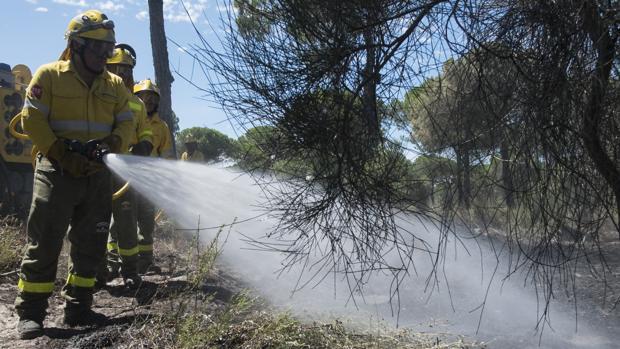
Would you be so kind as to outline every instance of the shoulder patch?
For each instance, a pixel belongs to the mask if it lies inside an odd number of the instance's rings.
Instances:
[[[28,96],[31,98],[40,99],[42,95],[43,91],[42,87],[40,85],[36,84],[29,89]]]

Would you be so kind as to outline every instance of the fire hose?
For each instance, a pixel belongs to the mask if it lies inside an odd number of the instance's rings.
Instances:
[[[99,140],[92,140],[84,144],[76,140],[64,140],[70,151],[74,151],[80,153],[85,156],[90,160],[103,163],[103,157],[111,152],[107,149],[100,147],[101,141]],[[21,121],[21,113],[17,113],[11,120],[9,124],[9,131],[12,136],[18,139],[24,140],[28,140],[29,136],[26,134],[18,132],[16,128],[18,122]],[[121,197],[129,188],[129,182],[126,182],[120,189],[113,194],[112,200],[115,200]]]

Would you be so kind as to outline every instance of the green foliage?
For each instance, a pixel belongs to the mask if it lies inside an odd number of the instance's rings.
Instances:
[[[237,12],[236,22],[239,32],[242,36],[260,39],[264,37],[270,30],[270,21],[267,19],[270,17],[265,14],[266,9],[265,7],[266,1],[260,0],[234,0],[233,5]]]
[[[198,149],[202,152],[205,157],[205,161],[215,160],[222,156],[230,157],[234,157],[237,152],[237,142],[233,139],[216,130],[204,127],[193,127],[191,128],[182,130],[177,135],[177,148],[180,151],[185,151],[185,148],[184,144],[191,135],[198,143]]]
[[[248,129],[245,134],[238,138],[238,146],[237,157],[239,166],[246,169],[267,169],[271,168],[273,161],[274,147],[277,146],[277,133],[276,128],[269,126],[259,126]]]
[[[201,251],[200,232],[201,231],[197,230],[189,250],[188,260],[195,262],[192,272],[188,276],[188,282],[190,286],[195,289],[199,289],[204,283],[207,278],[212,272],[215,266],[216,259],[218,258],[221,253],[220,240],[220,234],[223,232],[221,227],[212,240]]]

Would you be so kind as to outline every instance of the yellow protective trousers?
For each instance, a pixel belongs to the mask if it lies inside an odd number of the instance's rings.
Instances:
[[[146,265],[150,265],[153,261],[153,243],[154,239],[153,236],[155,225],[155,208],[145,197],[138,195],[137,215],[139,231],[138,234],[139,264]]]
[[[93,299],[92,295],[97,269],[105,255],[107,237],[109,230],[112,191],[110,184],[110,174],[107,168],[86,178],[75,178],[62,170],[39,153],[37,160],[34,179],[33,198],[27,223],[28,245],[21,265],[18,295],[14,303],[19,317],[40,321],[44,320],[49,297],[53,291],[56,278],[58,261],[68,227],[68,239],[71,243],[68,276],[62,291],[62,295],[66,302],[66,311],[81,311],[91,307]]]
[[[137,273],[137,266],[139,249],[138,248],[137,223],[137,216],[136,193],[131,188],[112,203],[112,214],[113,220],[111,225],[108,243],[108,270],[114,273],[119,271],[122,276],[127,277]],[[124,181],[114,177],[113,184],[113,188],[117,190],[124,185]]]

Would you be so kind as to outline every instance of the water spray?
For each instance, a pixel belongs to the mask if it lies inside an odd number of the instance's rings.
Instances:
[[[262,250],[250,241],[274,242],[267,237],[279,222],[269,214],[269,193],[256,184],[256,179],[237,171],[201,164],[138,156],[111,154],[103,159],[110,170],[131,183],[133,188],[156,206],[164,210],[178,230],[200,233],[202,240],[207,242],[223,229],[229,232],[219,260],[274,305],[282,307],[303,318],[326,320],[334,316],[346,319],[357,319],[361,325],[370,318],[395,323],[390,290],[390,276],[377,271],[366,286],[362,301],[356,307],[352,305],[347,286],[338,275],[321,283],[313,283],[302,289],[296,287],[312,277],[312,270],[295,267],[281,274],[283,254],[276,252]],[[438,284],[432,292],[425,287],[427,276],[435,265],[422,250],[415,254],[416,267],[400,284],[400,326],[418,331],[462,334],[491,342],[490,348],[581,348],[604,349],[617,348],[615,331],[607,329],[604,321],[589,319],[579,323],[579,332],[575,331],[575,310],[558,300],[552,309],[553,327],[542,332],[535,330],[538,300],[531,287],[525,287],[517,274],[509,280],[503,280],[499,275],[506,272],[504,264],[496,265],[498,260],[507,257],[505,252],[500,259],[487,244],[464,241],[467,251],[454,243],[454,254],[445,257],[445,271],[436,273]],[[403,234],[413,232],[433,244],[439,235],[436,228],[411,216],[399,215],[397,220]],[[276,186],[286,183],[266,174],[264,180]]]

